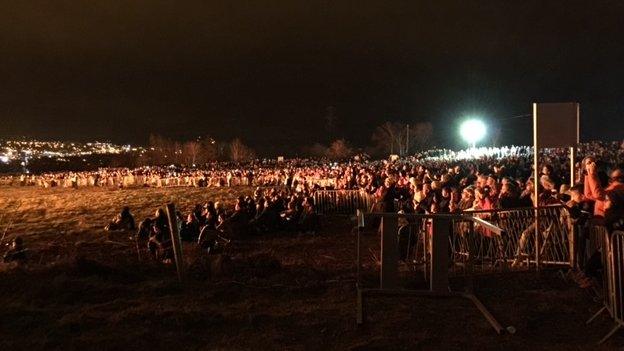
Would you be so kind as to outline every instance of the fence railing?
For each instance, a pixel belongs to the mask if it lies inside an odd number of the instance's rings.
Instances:
[[[466,212],[452,220],[450,233],[448,237],[452,267],[459,271],[470,263],[472,267],[485,271],[502,270],[509,268],[527,268],[536,264],[537,260],[544,265],[556,265],[573,267],[575,254],[573,232],[568,224],[563,221],[562,216],[566,210],[560,206],[537,208],[537,216],[539,216],[539,253],[536,255],[536,216],[536,209],[530,208]],[[408,217],[402,216],[399,228],[399,254],[404,261],[426,266],[430,265],[430,240],[432,233],[432,219],[422,217]],[[501,230],[493,230],[492,225]]]
[[[509,262],[515,265],[524,263],[535,264],[537,259],[541,264],[570,265],[574,256],[574,240],[571,228],[564,215],[567,210],[562,206],[549,206],[536,209],[532,208],[524,208],[503,210],[481,211],[470,213],[474,216],[482,218],[503,229],[504,234],[500,236],[489,235],[488,231],[477,228],[477,233],[483,234],[476,237],[479,257],[487,258]],[[536,239],[539,239],[539,252],[536,253]],[[534,236],[539,232],[539,238]]]
[[[499,334],[505,330],[471,292],[454,292],[450,290],[449,275],[461,275],[464,281],[470,282],[477,270],[490,271],[506,270],[514,267],[526,269],[539,263],[574,267],[574,242],[573,233],[563,219],[566,209],[561,206],[526,208],[505,210],[478,211],[455,214],[428,214],[367,213],[358,210],[357,263],[358,309],[357,320],[359,325],[364,322],[365,296],[408,295],[428,295],[469,298]],[[407,281],[402,281],[398,266],[401,261],[409,266],[413,263],[422,264],[425,279],[430,287],[426,290],[412,290],[404,288],[411,284]],[[381,242],[366,250],[362,247],[362,233],[368,225],[374,228],[380,223]],[[378,269],[379,283],[370,288],[370,279],[362,280]],[[372,260],[364,263],[366,252],[370,252]],[[624,245],[621,257],[624,261]],[[374,252],[378,246],[379,253]]]
[[[609,234],[605,227],[599,226],[593,226],[590,231],[590,237],[601,253],[603,285],[603,307],[593,316],[586,323],[590,323],[603,312],[606,311],[614,321],[616,325],[612,330],[599,341],[599,345],[606,341],[624,326],[624,232],[618,231]]]
[[[334,214],[351,215],[355,214],[357,210],[364,210],[365,212],[369,212],[374,203],[374,196],[362,190],[318,190],[313,193],[314,202],[318,213],[323,214]]]
[[[456,231],[454,227],[461,222],[467,224],[466,231],[459,235],[473,236],[477,226],[489,231],[494,235],[500,236],[504,234],[504,230],[480,218],[468,215],[456,214],[425,215],[419,214],[375,213],[367,213],[358,210],[357,217],[358,221],[357,250],[356,264],[357,270],[357,322],[361,325],[364,321],[364,298],[368,296],[406,295],[427,296],[456,297],[466,298],[472,301],[499,335],[504,329],[476,297],[472,292],[454,292],[450,290],[449,279],[449,263],[453,262],[456,251],[449,256],[449,246],[453,241]],[[423,228],[424,237],[427,241],[424,245],[428,263],[425,275],[430,287],[425,290],[418,290],[404,289],[400,281],[399,270],[399,260],[405,260],[400,251],[401,237],[405,229],[414,224]],[[379,267],[379,284],[371,288],[365,288],[363,281],[363,265],[362,232],[369,222],[376,223],[375,219],[380,221],[381,240],[379,244],[379,253],[373,255],[379,260],[379,264],[368,265],[368,267]],[[474,270],[470,268],[473,256],[468,248],[466,262],[469,268],[465,271],[469,274]]]

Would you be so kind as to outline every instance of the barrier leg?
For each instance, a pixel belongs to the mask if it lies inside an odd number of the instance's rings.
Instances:
[[[357,232],[357,236],[356,241],[357,239],[356,261],[357,268],[356,271],[356,280],[357,288],[360,289],[361,287],[361,233],[363,226],[364,225],[360,226],[360,223],[358,223]],[[358,216],[362,216],[361,215],[358,210]]]
[[[448,237],[450,230],[451,221],[449,219],[437,218],[433,222],[432,248],[431,253],[430,290],[434,292],[448,292],[449,287],[448,276],[448,264],[449,260],[448,253]]]
[[[184,274],[184,261],[182,255],[182,246],[178,230],[175,206],[173,203],[168,203],[166,206],[167,214],[169,222],[170,231],[176,266],[177,270],[178,280],[182,282]]]
[[[380,281],[380,285],[381,289],[392,289],[397,287],[398,283],[398,217],[383,217],[381,225],[381,258]]]
[[[489,311],[474,294],[464,294],[463,296],[468,299],[472,301],[473,303],[486,319],[497,333],[500,335],[504,328],[500,324]]]
[[[357,290],[357,317],[356,315],[357,323],[358,325],[362,325],[364,320],[363,315],[363,300],[362,291],[359,287]]]
[[[603,312],[606,310],[606,306],[603,306],[600,310],[593,315],[589,320],[587,320],[586,324],[589,324]]]
[[[606,341],[612,336],[621,328],[622,328],[622,324],[618,323],[609,333],[598,342],[598,344],[602,344]]]

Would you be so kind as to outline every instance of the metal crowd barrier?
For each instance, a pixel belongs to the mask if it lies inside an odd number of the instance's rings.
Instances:
[[[540,208],[526,208],[506,210],[477,211],[458,214],[443,214],[429,215],[386,213],[366,213],[360,209],[357,213],[358,223],[357,252],[357,324],[364,324],[364,299],[369,296],[383,296],[394,295],[462,297],[470,299],[499,334],[505,330],[471,292],[454,292],[450,290],[449,275],[460,274],[469,281],[479,268],[483,271],[503,270],[511,267],[528,268],[533,265],[541,264],[574,267],[574,239],[571,230],[563,219],[566,210],[560,205]],[[379,284],[371,289],[363,286],[363,253],[361,233],[367,225],[376,224],[379,219],[381,236],[378,255],[370,249],[374,262],[366,267],[379,267]],[[399,276],[399,261],[409,264],[423,264],[425,278],[429,285],[429,290],[411,290],[402,288]],[[621,241],[622,245],[620,261],[624,262],[624,235]],[[615,295],[621,297],[621,293]]]
[[[454,219],[452,223],[452,233],[449,237],[449,245],[453,267],[458,271],[467,266],[469,261],[472,266],[483,271],[502,270],[509,268],[528,268],[536,264],[536,258],[544,265],[574,266],[574,242],[573,233],[566,223],[561,222],[561,216],[565,210],[562,206],[537,208],[540,219],[540,245],[539,256],[535,251],[535,209],[527,208],[508,210],[499,210],[464,212],[464,219]],[[406,230],[400,230],[402,257],[418,265],[428,266],[430,254],[429,241],[431,233],[431,220],[405,220]],[[466,216],[484,221],[501,229],[500,233],[490,229],[482,221],[477,223],[472,220],[465,220]]]
[[[364,312],[365,298],[371,296],[399,296],[403,295],[412,296],[461,297],[471,300],[499,335],[504,329],[472,292],[457,292],[451,291],[449,283],[449,238],[454,236],[454,226],[459,223],[466,223],[468,231],[465,235],[474,234],[475,228],[478,226],[499,236],[504,234],[504,230],[480,218],[468,215],[456,214],[423,215],[415,214],[380,213],[367,213],[358,209],[357,213],[358,225],[356,266],[357,270],[357,324],[363,324],[365,319]],[[399,280],[399,261],[401,257],[399,250],[401,228],[405,226],[405,222],[410,223],[418,223],[426,229],[428,239],[427,248],[430,263],[426,272],[426,277],[430,287],[426,290],[414,290],[401,288]],[[369,221],[375,222],[376,219],[381,219],[380,231],[381,235],[379,258],[379,285],[372,288],[365,288],[362,281],[362,242],[361,233]],[[472,255],[465,261],[470,265]]]
[[[313,193],[314,202],[316,209],[319,214],[331,214],[352,215],[358,210],[365,210],[367,213],[371,208],[374,202],[374,196],[362,190],[318,190]]]
[[[453,222],[455,236],[449,240],[457,261],[467,258],[466,250],[470,246],[472,258],[480,262],[505,266],[509,264],[515,267],[537,265],[554,265],[573,266],[575,261],[575,247],[573,230],[563,219],[565,210],[564,206],[549,206],[538,208],[526,208],[464,212],[476,218],[484,219],[504,230],[505,235],[495,235],[477,224],[474,232],[481,235],[465,235],[469,222]],[[318,190],[313,195],[318,214],[352,214],[357,210],[370,211],[375,201],[374,196],[360,190]],[[411,221],[409,231],[410,247],[413,240],[417,250],[412,256],[419,262],[426,262],[426,223]],[[536,238],[536,221],[539,225],[540,236]],[[535,251],[539,244],[539,252]]]
[[[616,326],[598,342],[602,344],[624,326],[624,232],[620,231],[615,231],[610,235],[605,227],[593,226],[590,232],[590,237],[595,241],[599,241],[601,253],[601,260],[603,267],[602,273],[603,279],[603,307],[586,322],[589,324],[603,312],[606,311],[614,321]]]
[[[574,256],[574,241],[573,232],[570,226],[564,222],[564,211],[568,211],[562,206],[549,206],[537,208],[524,208],[503,210],[475,211],[470,214],[485,219],[503,229],[505,234],[499,237],[490,235],[485,231],[479,230],[483,235],[476,238],[481,242],[476,245],[479,249],[477,253],[479,257],[494,259],[511,263],[516,266],[522,264],[541,264],[570,266]],[[539,236],[535,238],[536,228],[536,222],[539,223]],[[536,253],[536,238],[539,242],[539,252]],[[537,215],[539,220],[535,221]]]

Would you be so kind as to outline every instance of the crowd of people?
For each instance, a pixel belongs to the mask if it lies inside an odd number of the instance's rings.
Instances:
[[[391,162],[383,160],[371,161],[353,161],[336,162],[320,159],[294,159],[281,162],[263,160],[244,164],[226,163],[211,163],[198,168],[176,167],[105,168],[89,172],[60,172],[40,174],[24,174],[3,179],[5,184],[46,188],[57,187],[77,188],[82,187],[108,187],[112,188],[186,186],[201,187],[252,186],[284,186],[296,191],[320,189],[361,189],[370,193],[377,191],[385,182],[387,178],[401,188],[412,185],[411,193],[424,192],[419,188],[429,183],[437,193],[447,186],[456,197],[466,188],[471,192],[483,190],[491,191],[490,200],[498,200],[501,194],[520,195],[537,180],[539,186],[551,187],[569,183],[570,168],[566,150],[551,149],[540,153],[541,172],[536,179],[532,167],[532,148],[512,146],[511,147],[470,149],[458,152],[443,150],[433,150],[421,153],[415,156]],[[602,168],[624,161],[624,149],[620,143],[590,143],[580,145],[578,149],[579,160],[587,156],[594,156]],[[576,179],[582,179],[582,167],[578,163]],[[516,205],[505,200],[500,206]],[[549,179],[541,179],[542,174]]]
[[[192,241],[205,248],[212,248],[218,240],[280,230],[315,232],[319,226],[313,194],[320,189],[358,190],[375,198],[374,211],[431,214],[520,208],[557,205],[567,208],[565,221],[576,223],[587,216],[599,219],[610,229],[624,229],[624,203],[624,166],[618,162],[624,159],[624,143],[589,143],[578,147],[579,161],[571,172],[568,150],[552,149],[540,152],[538,171],[533,170],[532,149],[524,147],[484,148],[475,151],[476,158],[465,157],[467,153],[452,153],[445,151],[433,151],[402,159],[369,161],[354,160],[339,162],[326,160],[296,159],[279,162],[258,161],[246,164],[214,163],[201,168],[165,167],[144,167],[136,169],[114,168],[101,169],[96,172],[76,172],[23,175],[17,180],[21,186],[62,187],[96,186],[122,188],[135,186],[142,187],[181,186],[208,187],[259,186],[254,196],[239,198],[232,209],[220,203],[206,202],[184,215],[177,213],[180,234],[183,240]],[[145,219],[136,227],[129,209],[125,210],[108,226],[109,230],[125,229],[138,231],[138,238],[145,240],[154,256],[167,247],[169,225],[162,209],[152,218]]]
[[[119,230],[136,231],[136,241],[147,245],[147,249],[155,259],[166,261],[172,259],[171,223],[176,223],[178,233],[182,241],[195,243],[200,247],[210,252],[233,239],[243,239],[247,237],[260,235],[264,233],[277,231],[296,232],[307,234],[315,234],[320,226],[319,218],[315,210],[312,198],[303,193],[292,193],[274,188],[264,190],[257,188],[253,196],[239,197],[234,205],[233,209],[228,209],[223,203],[210,201],[203,204],[198,204],[186,215],[179,211],[175,212],[175,221],[170,223],[168,213],[162,208],[157,209],[154,216],[146,218],[137,226],[129,208],[125,207],[104,229],[112,231]]]

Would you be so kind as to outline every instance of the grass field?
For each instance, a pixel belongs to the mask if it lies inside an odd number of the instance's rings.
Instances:
[[[2,243],[6,243],[16,235],[21,235],[30,251],[30,265],[25,268],[1,267],[0,276],[0,350],[73,349],[134,350],[241,349],[245,350],[284,349],[295,350],[358,349],[526,350],[612,349],[624,343],[624,337],[618,336],[599,349],[595,344],[612,326],[605,316],[588,327],[585,322],[600,306],[584,292],[559,278],[555,271],[483,277],[476,280],[477,294],[502,324],[516,326],[517,334],[497,335],[468,300],[416,298],[375,298],[367,301],[368,319],[366,325],[358,328],[355,322],[355,238],[351,231],[353,224],[349,218],[323,218],[323,230],[315,236],[286,233],[275,233],[234,243],[230,249],[230,269],[222,277],[211,276],[210,262],[193,254],[193,247],[184,246],[190,270],[183,284],[177,283],[174,267],[160,265],[138,257],[135,246],[126,233],[107,233],[102,228],[126,204],[138,220],[151,215],[160,206],[172,200],[185,213],[195,204],[210,200],[231,203],[240,193],[251,194],[251,188],[197,189],[193,188],[143,189],[44,189],[2,187],[0,193],[0,231],[10,224]],[[377,240],[374,233],[368,233],[365,241],[373,247]]]

